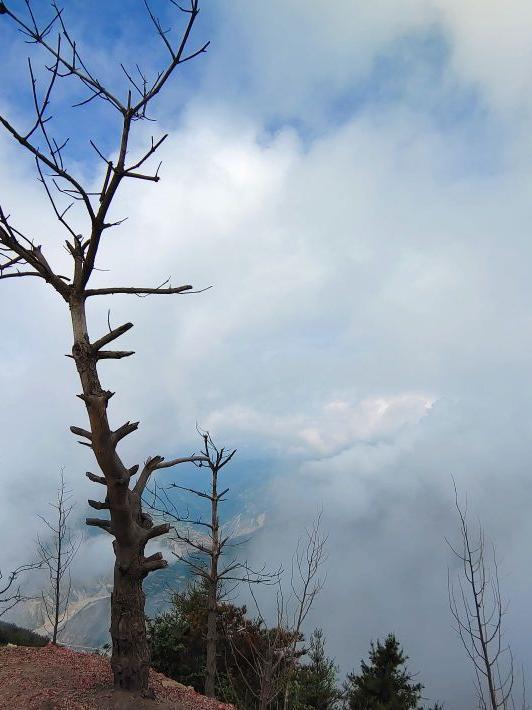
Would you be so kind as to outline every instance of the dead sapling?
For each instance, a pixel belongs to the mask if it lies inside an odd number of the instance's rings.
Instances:
[[[519,702],[515,699],[515,682],[514,662],[511,647],[503,641],[503,620],[508,608],[501,597],[497,559],[494,546],[490,545],[488,560],[484,530],[480,522],[473,533],[469,525],[467,502],[460,504],[456,487],[453,479],[456,509],[459,521],[459,543],[454,545],[446,541],[459,563],[459,570],[455,576],[448,572],[448,594],[450,610],[455,623],[454,627],[471,662],[475,675],[475,689],[480,710],[515,710],[518,704],[522,710],[528,709],[523,675],[522,696]]]
[[[275,584],[280,571],[268,572],[265,567],[257,571],[252,569],[234,550],[247,542],[245,538],[237,540],[230,524],[223,524],[220,520],[220,504],[224,502],[229,491],[227,487],[220,490],[220,475],[223,468],[233,460],[236,450],[218,449],[208,432],[199,432],[202,440],[202,447],[195,465],[210,472],[208,490],[201,490],[172,483],[165,487],[153,485],[144,503],[158,515],[172,522],[172,538],[175,543],[174,556],[190,568],[194,576],[201,580],[207,591],[207,627],[206,650],[205,695],[215,697],[218,659],[217,648],[219,629],[219,604],[228,594],[233,593],[237,585],[242,582],[249,584]],[[207,504],[209,511],[207,519],[200,516],[194,518],[182,513],[172,494],[177,491],[195,496]]]
[[[275,610],[272,624],[268,619],[254,589],[250,586],[250,592],[255,608],[255,621],[260,632],[249,636],[249,642],[244,650],[240,644],[232,644],[233,661],[239,672],[241,682],[232,684],[234,690],[243,685],[247,693],[253,697],[259,710],[265,710],[275,702],[287,708],[291,687],[299,658],[304,655],[303,640],[303,625],[317,597],[325,583],[325,576],[321,572],[326,559],[326,548],[327,536],[323,534],[321,527],[322,514],[319,513],[303,537],[298,539],[296,549],[292,557],[288,589],[284,589],[282,576],[278,579],[275,597]]]
[[[50,505],[54,512],[51,519],[41,515],[38,516],[47,529],[47,538],[37,537],[37,553],[42,567],[47,570],[49,579],[48,588],[41,593],[43,614],[45,618],[45,626],[51,630],[52,644],[57,644],[58,633],[67,620],[72,587],[70,567],[83,541],[82,534],[73,532],[70,519],[74,506],[71,502],[73,493],[66,487],[64,476],[64,469],[61,469],[56,498]]]

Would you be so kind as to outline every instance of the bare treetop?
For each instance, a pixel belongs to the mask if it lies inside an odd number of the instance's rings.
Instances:
[[[176,13],[184,18],[184,28],[180,37],[174,40],[145,0],[145,6],[154,29],[167,51],[168,61],[150,80],[137,63],[134,73],[121,63],[127,89],[124,95],[113,93],[103,80],[91,70],[67,27],[64,9],[51,2],[51,18],[39,23],[30,1],[26,0],[26,15],[16,14],[6,3],[0,3],[0,15],[8,16],[29,44],[40,45],[49,60],[45,67],[48,78],[47,85],[40,90],[32,61],[28,57],[28,70],[35,117],[29,126],[21,127],[0,114],[0,123],[7,131],[34,159],[38,176],[56,217],[68,235],[65,245],[73,260],[73,273],[69,276],[58,274],[46,258],[40,245],[21,231],[0,205],[0,279],[34,276],[46,280],[67,301],[72,290],[85,297],[120,293],[142,295],[183,293],[193,289],[189,284],[173,286],[167,281],[155,287],[118,286],[89,290],[87,286],[95,268],[96,258],[103,232],[120,224],[125,220],[111,218],[109,214],[112,202],[123,180],[130,179],[158,182],[161,162],[153,171],[146,170],[147,164],[169,135],[150,138],[150,143],[140,155],[128,156],[128,149],[132,124],[139,120],[152,120],[147,113],[148,106],[164,87],[177,67],[206,51],[209,42],[190,52],[185,49],[199,11],[198,0],[190,0],[188,8],[169,0]],[[75,79],[88,95],[73,106],[82,107],[93,101],[103,101],[119,114],[121,126],[116,159],[111,159],[90,136],[85,140],[105,166],[104,176],[98,189],[93,192],[66,162],[65,151],[70,137],[58,139],[53,132],[50,109],[54,91],[58,82],[67,78]],[[75,207],[81,207],[87,225],[86,234],[79,234],[72,218]]]

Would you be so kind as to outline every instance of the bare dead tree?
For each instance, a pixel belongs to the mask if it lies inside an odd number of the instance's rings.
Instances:
[[[282,578],[279,579],[276,591],[276,613],[274,625],[269,626],[256,594],[250,585],[250,591],[255,607],[258,626],[264,632],[250,636],[248,652],[243,651],[237,644],[231,644],[235,662],[245,686],[251,695],[255,697],[259,710],[266,710],[284,690],[283,707],[287,708],[290,686],[298,658],[306,652],[299,647],[303,640],[302,628],[315,600],[325,583],[325,577],[320,577],[320,570],[326,560],[326,546],[327,538],[321,531],[321,513],[319,513],[310,528],[306,530],[304,538],[299,539],[292,560],[288,596],[283,589]],[[256,679],[257,683],[250,683],[248,679],[250,675]]]
[[[38,177],[61,229],[66,231],[65,247],[71,258],[70,275],[60,274],[45,254],[36,234],[24,234],[4,208],[0,205],[0,279],[35,278],[47,283],[67,304],[70,314],[73,338],[72,356],[80,379],[82,391],[78,396],[84,403],[89,422],[88,428],[72,425],[71,430],[93,453],[103,475],[86,473],[90,480],[104,487],[104,501],[88,500],[95,510],[109,511],[110,518],[87,518],[86,523],[112,535],[115,555],[114,586],[111,603],[112,664],[115,686],[130,690],[146,690],[148,685],[149,653],[145,626],[143,580],[149,573],[167,566],[161,554],[145,555],[145,549],[148,542],[169,531],[169,524],[154,525],[150,517],[142,511],[141,495],[150,477],[155,471],[193,458],[178,458],[168,461],[158,455],[148,457],[136,482],[131,482],[139,470],[139,465],[127,466],[118,452],[118,443],[137,429],[139,422],[126,422],[113,430],[109,420],[109,402],[114,393],[102,386],[97,367],[102,360],[121,360],[132,355],[132,351],[105,349],[133,326],[128,322],[96,338],[89,336],[86,307],[90,299],[119,294],[132,294],[138,296],[191,293],[191,285],[173,286],[168,280],[156,287],[111,285],[104,288],[90,287],[103,236],[124,221],[110,215],[118,191],[127,180],[159,182],[159,167],[153,172],[144,171],[146,165],[168,136],[154,137],[143,153],[133,157],[129,155],[130,141],[136,122],[146,119],[153,101],[166,87],[177,68],[207,50],[208,43],[191,52],[186,49],[199,12],[199,0],[188,0],[188,6],[180,6],[176,0],[169,0],[176,14],[184,18],[184,30],[176,40],[146,4],[148,18],[165,48],[169,59],[151,80],[138,66],[138,77],[123,64],[124,84],[119,92],[113,92],[89,67],[67,25],[64,11],[53,0],[50,17],[43,20],[37,19],[30,0],[25,0],[26,14],[20,14],[10,8],[8,3],[0,2],[0,19],[10,23],[28,43],[38,46],[50,61],[43,70],[50,80],[39,90],[39,76],[29,58],[28,67],[35,117],[29,126],[19,127],[4,115],[0,115],[0,125],[35,162]],[[68,163],[65,147],[68,141],[53,134],[49,111],[57,83],[69,80],[75,83],[82,94],[76,105],[83,108],[93,101],[102,102],[120,121],[115,143],[115,157],[110,157],[87,135],[87,140],[104,166],[104,174],[96,191]]]
[[[306,538],[298,540],[296,551],[292,559],[290,586],[295,602],[292,625],[295,632],[291,657],[293,659],[288,671],[284,697],[284,710],[287,710],[290,686],[294,670],[298,640],[303,624],[317,596],[325,584],[325,577],[320,578],[320,569],[326,560],[326,549],[327,537],[321,533],[321,522],[322,514],[320,510],[312,526],[306,530]]]
[[[82,542],[82,535],[73,533],[69,521],[74,505],[70,502],[72,498],[71,492],[66,486],[64,478],[64,469],[61,469],[59,483],[55,502],[49,504],[54,511],[54,520],[49,520],[42,516],[38,516],[44,524],[48,530],[48,539],[43,541],[39,535],[37,539],[37,551],[42,567],[47,569],[49,577],[49,589],[41,594],[43,611],[52,632],[52,643],[56,645],[58,632],[66,620],[71,591],[71,581],[70,568],[73,560]]]
[[[508,607],[503,602],[500,590],[497,559],[494,546],[491,545],[491,561],[486,559],[486,541],[484,531],[480,522],[473,538],[469,527],[467,502],[462,506],[459,501],[456,486],[454,484],[455,502],[459,520],[460,544],[459,548],[446,541],[460,563],[461,572],[458,576],[458,591],[449,571],[448,576],[448,593],[450,610],[455,623],[455,629],[474,668],[476,692],[480,710],[515,709],[516,703],[513,693],[515,676],[514,661],[510,646],[503,642],[502,622]],[[526,695],[523,684],[522,710],[527,710]]]
[[[27,595],[22,591],[21,582],[27,572],[38,569],[40,565],[39,561],[33,563],[20,565],[5,577],[0,570],[0,618],[20,603],[26,601],[32,597]]]
[[[195,464],[198,468],[208,468],[210,472],[209,491],[204,491],[172,483],[164,488],[155,485],[149,490],[150,498],[144,502],[154,512],[172,521],[172,535],[175,541],[184,547],[184,552],[173,552],[174,556],[189,567],[196,578],[202,580],[207,590],[207,627],[206,650],[205,693],[208,697],[215,697],[217,670],[217,654],[219,603],[228,594],[234,591],[239,582],[244,581],[249,584],[271,584],[276,582],[279,572],[269,573],[264,568],[258,571],[252,570],[247,563],[234,554],[227,560],[228,551],[246,540],[236,542],[231,530],[220,522],[219,505],[226,500],[229,488],[219,491],[219,476],[221,471],[234,457],[236,450],[218,449],[208,432],[201,432],[202,448]],[[169,492],[174,490],[185,491],[209,503],[209,521],[200,517],[194,518],[180,512]],[[203,534],[195,533],[194,528],[202,530]]]

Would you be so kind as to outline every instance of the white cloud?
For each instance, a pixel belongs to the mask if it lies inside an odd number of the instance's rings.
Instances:
[[[532,85],[529,69],[532,62],[532,49],[530,33],[532,10],[529,3],[518,0],[506,3],[495,0],[482,1],[476,0],[466,3],[461,3],[455,0],[437,0],[434,4],[437,8],[442,22],[447,31],[451,52],[453,71],[462,79],[477,84],[485,94],[488,103],[503,110],[529,108]]]
[[[524,128],[530,116],[532,45],[530,40],[531,10],[529,3],[519,0],[508,3],[497,0],[462,2],[458,0],[410,0],[403,2],[379,0],[369,3],[358,0],[341,0],[328,8],[301,0],[263,4],[238,0],[218,13],[219,24],[214,38],[218,51],[209,64],[210,81],[204,88],[217,97],[230,91],[231,100],[260,116],[294,120],[298,123],[328,129],[336,114],[330,107],[351,101],[358,110],[366,104],[382,100],[381,87],[368,84],[368,77],[372,75],[375,84],[384,79],[384,91],[394,102],[399,97],[414,101],[421,111],[432,107],[440,92],[446,91],[446,101],[451,106],[463,90],[480,100],[481,111],[503,116]],[[389,76],[383,77],[380,63],[384,60]],[[436,74],[426,73],[433,63],[437,65]]]
[[[430,409],[432,401],[425,396],[414,394],[404,394],[399,396],[370,398],[354,403],[343,400],[332,400],[314,412],[287,415],[269,412],[262,413],[249,406],[234,404],[211,412],[201,424],[208,430],[216,431],[218,437],[231,437],[237,441],[258,441],[260,445],[273,449],[277,455],[296,455],[308,457],[330,456],[357,442],[375,443],[397,435],[403,428],[416,424]]]
[[[321,5],[294,1],[269,5],[236,2],[224,9],[227,26],[220,34],[220,92],[196,96],[179,120],[165,113],[171,136],[164,145],[163,181],[158,185],[132,184],[116,205],[116,217],[130,216],[121,229],[107,233],[96,282],[155,285],[171,274],[173,282],[215,287],[203,294],[172,299],[111,299],[91,306],[90,329],[95,337],[106,329],[108,306],[113,325],[132,319],[136,328],[123,339],[137,354],[134,359],[102,366],[104,383],[118,392],[111,405],[112,422],[141,418],[141,429],[123,448],[131,464],[157,452],[169,455],[194,446],[195,421],[248,457],[258,452],[285,462],[276,500],[279,540],[269,549],[283,549],[321,501],[330,528],[337,574],[320,608],[343,664],[354,651],[341,613],[330,619],[329,608],[347,610],[360,640],[353,662],[366,651],[369,640],[396,623],[421,660],[430,656],[434,634],[418,635],[418,619],[441,634],[435,667],[452,669],[440,678],[428,665],[421,670],[442,693],[452,677],[458,697],[469,681],[447,629],[446,603],[440,587],[447,559],[439,544],[450,526],[449,472],[477,498],[479,511],[506,552],[514,547],[526,558],[531,371],[530,198],[529,150],[516,115],[527,116],[531,62],[525,4],[473,3],[408,2],[338,3],[327,13]],[[95,494],[81,473],[92,465],[88,451],[76,449],[66,427],[85,421],[71,361],[64,359],[70,343],[67,308],[38,284],[4,283],[1,288],[0,320],[5,336],[0,343],[2,517],[9,532],[50,498],[59,465],[67,464],[80,501]],[[497,155],[487,172],[459,118],[444,127],[420,108],[425,100],[414,65],[406,80],[415,102],[401,92],[385,105],[360,96],[357,110],[310,137],[293,129],[264,130],[273,116],[289,116],[304,124],[323,114],[319,105],[355,86],[399,37],[445,35],[450,59],[430,97],[447,100],[449,89],[475,87],[487,112],[498,115],[500,143],[480,147]],[[14,147],[0,140],[2,198],[21,227],[40,232],[58,264],[66,264],[58,231]],[[228,77],[227,29],[249,75],[246,95],[235,101]],[[31,544],[32,526],[23,541],[18,533],[1,552],[0,562],[8,564]],[[515,613],[527,618],[522,594]],[[88,555],[97,568],[98,545]],[[370,610],[361,599],[376,599]]]
[[[285,115],[297,116],[304,120],[322,113],[324,103],[365,77],[371,70],[375,58],[396,39],[407,33],[423,30],[435,17],[430,4],[414,0],[398,3],[391,0],[380,0],[371,3],[342,0],[330,8],[302,0],[276,1],[267,5],[248,3],[238,0],[223,11],[219,42],[223,48],[222,62],[227,59],[239,81],[243,80],[252,93],[250,97],[244,95],[240,98],[249,104],[257,100],[262,112]],[[223,62],[220,71],[215,73],[215,81],[226,68]]]

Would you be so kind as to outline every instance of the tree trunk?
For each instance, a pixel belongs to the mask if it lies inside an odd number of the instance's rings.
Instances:
[[[61,580],[62,552],[62,537],[59,532],[58,547],[57,564],[55,584],[54,594],[55,594],[54,600],[55,602],[54,614],[53,635],[52,642],[55,646],[57,643],[58,628],[59,624],[60,608]],[[58,529],[61,530],[61,514],[60,512]]]
[[[259,703],[259,710],[267,710],[270,703],[271,697],[272,666],[271,653],[271,649],[267,649],[267,656],[264,662],[263,671],[261,677],[261,681]]]
[[[142,579],[134,578],[121,572],[117,561],[115,564],[114,587],[111,599],[111,621],[112,655],[111,665],[113,670],[115,686],[127,690],[145,690],[148,686],[150,652],[147,639],[144,610],[145,602],[145,596],[142,587]]]
[[[118,440],[110,427],[107,414],[108,402],[113,393],[103,390],[97,371],[98,354],[91,345],[87,329],[84,299],[72,297],[70,302],[74,339],[72,351],[84,393],[80,395],[85,404],[90,423],[90,432],[85,433],[105,480],[107,494],[104,506],[109,509],[110,520],[90,519],[89,524],[98,526],[114,536],[113,546],[115,555],[114,587],[111,602],[112,667],[115,687],[127,690],[146,690],[148,686],[149,664],[150,655],[147,640],[144,611],[145,597],[141,586],[148,569],[144,555],[144,550],[152,524],[148,517],[142,515],[140,499],[129,487],[129,481],[132,471],[126,468],[116,450]]]
[[[215,697],[216,670],[217,632],[217,620],[216,599],[214,599],[214,604],[211,600],[211,593],[209,593],[209,601],[207,625],[206,673],[205,682],[205,695],[208,697]]]
[[[218,504],[217,485],[217,472],[215,469],[212,473],[211,504],[211,512],[212,540],[210,574],[208,581],[208,602],[206,658],[205,693],[206,697],[215,697],[215,691],[217,667],[217,625],[219,585],[218,566],[218,558],[220,546],[220,540],[219,523],[217,509]]]

